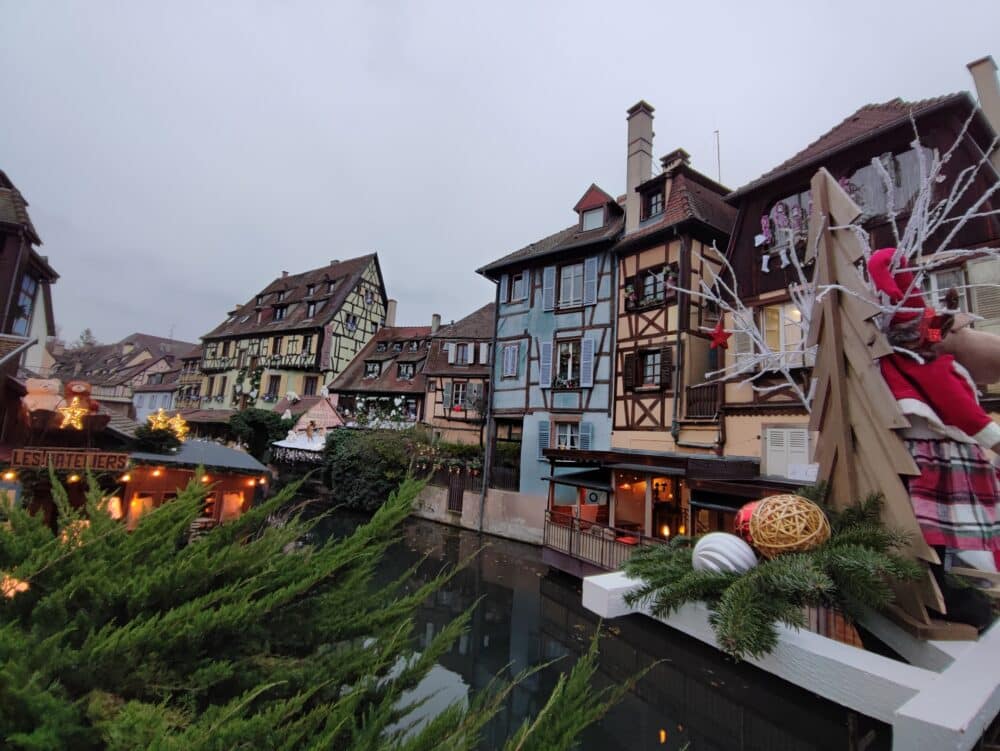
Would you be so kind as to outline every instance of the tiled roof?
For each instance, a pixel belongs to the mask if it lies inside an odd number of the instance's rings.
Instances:
[[[231,311],[228,318],[202,338],[206,339],[239,336],[255,333],[267,334],[311,328],[319,328],[329,322],[339,310],[350,292],[361,280],[363,272],[373,260],[377,261],[377,254],[370,254],[300,273],[276,278],[244,304]],[[287,306],[285,317],[279,321],[273,321],[274,308],[276,304]],[[316,302],[316,307],[313,316],[307,318],[308,302]],[[335,283],[331,293],[326,292],[329,280]],[[314,286],[313,295],[307,295],[309,285]],[[258,311],[262,313],[261,323],[256,322]],[[279,292],[283,292],[281,301],[277,300]],[[257,304],[257,298],[262,298],[261,305]]]
[[[431,348],[427,353],[427,361],[424,367],[424,373],[428,375],[445,375],[456,374],[489,376],[489,364],[480,365],[477,351],[475,363],[462,365],[449,363],[445,344],[449,342],[490,342],[493,337],[495,322],[495,303],[489,303],[461,320],[442,328],[433,336]]]
[[[163,378],[161,383],[146,383],[133,387],[133,393],[156,392],[169,392],[177,389],[180,370],[176,370],[163,372]]]
[[[28,341],[30,341],[26,338],[8,334],[0,334],[0,360]]]
[[[502,257],[480,268],[476,272],[490,277],[492,272],[520,261],[538,258],[547,255],[577,231],[578,225],[573,226],[552,234]]]
[[[6,175],[0,170],[0,223],[17,227],[26,231],[34,244],[42,243],[31,222],[27,209],[28,203]]]
[[[189,342],[168,339],[147,334],[135,333],[114,344],[101,344],[90,347],[67,349],[53,358],[56,362],[51,377],[67,380],[85,380],[96,385],[117,385],[129,380],[165,357],[170,362],[182,353],[190,352],[195,345]],[[140,363],[132,366],[127,365],[144,352],[148,352],[152,357]]]
[[[800,168],[817,163],[837,152],[872,136],[875,132],[889,129],[908,122],[911,116],[918,117],[936,109],[964,101],[971,104],[971,99],[967,93],[963,92],[912,102],[896,98],[884,103],[865,105],[796,154],[755,180],[743,186],[726,198],[731,201],[777,179],[787,175]]]
[[[325,398],[317,394],[309,396],[302,396],[294,402],[286,397],[284,397],[275,404],[273,411],[281,415],[287,410],[295,417],[305,413],[315,405]]]
[[[187,422],[198,423],[217,423],[226,424],[231,416],[236,413],[236,410],[228,409],[207,410],[195,409],[183,409],[178,411]]]
[[[359,392],[382,393],[423,393],[425,386],[425,377],[422,371],[427,352],[427,342],[431,335],[431,327],[385,327],[380,329],[343,371],[328,387],[330,392],[353,393]],[[397,379],[397,357],[412,354],[418,355],[417,360],[408,360],[416,363],[415,374],[412,379]],[[378,360],[383,363],[381,375],[374,378],[364,378],[366,360]],[[411,354],[407,350],[408,342],[421,341],[419,351]],[[392,352],[392,345],[398,342],[403,344],[403,351],[398,353]],[[387,347],[386,352],[376,352],[379,343],[385,343]]]
[[[179,359],[186,360],[201,360],[203,353],[203,345],[198,345],[185,354],[181,355]]]

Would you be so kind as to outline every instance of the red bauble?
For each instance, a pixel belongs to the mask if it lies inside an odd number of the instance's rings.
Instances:
[[[750,532],[750,520],[753,513],[760,501],[755,501],[743,505],[736,514],[735,525],[735,533],[747,543],[752,544],[752,538]]]

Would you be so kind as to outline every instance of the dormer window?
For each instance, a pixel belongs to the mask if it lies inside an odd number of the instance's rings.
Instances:
[[[376,352],[385,352],[387,349],[387,343],[385,342],[379,342],[376,346]]]
[[[307,285],[306,292],[306,296],[312,296],[314,292],[315,288],[315,285],[311,284]]]
[[[418,352],[420,348],[420,343],[421,342],[417,341],[410,342],[408,350],[411,352]]]
[[[263,302],[263,295],[258,295],[256,298],[256,305],[260,306]]]
[[[332,292],[334,288],[335,284],[335,281],[331,280],[326,282],[326,290],[328,294]]]
[[[288,310],[288,306],[275,306],[274,310],[273,321],[279,321],[285,319]]]
[[[397,342],[393,343],[393,352],[402,352],[403,346],[404,345],[400,342]]]
[[[643,214],[642,219],[645,220],[662,214],[664,209],[664,195],[662,189],[648,193],[644,195],[642,204],[643,210]]]
[[[307,304],[306,317],[311,319],[315,313],[316,307],[316,302],[310,302]]]
[[[378,362],[366,362],[365,367],[364,378],[377,378],[381,373],[381,364]]]
[[[282,290],[277,292],[277,301],[280,302],[284,300],[285,295],[285,291]]]
[[[415,363],[400,363],[398,366],[398,378],[401,380],[412,380],[415,374]]]
[[[605,211],[603,207],[582,211],[581,218],[581,230],[586,231],[597,229],[604,225],[604,219]]]

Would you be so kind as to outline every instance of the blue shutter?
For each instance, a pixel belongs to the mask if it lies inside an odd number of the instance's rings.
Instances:
[[[539,423],[538,434],[538,459],[544,459],[543,450],[550,447],[550,423],[546,420]]]
[[[586,258],[584,265],[583,296],[583,305],[594,305],[597,303],[598,291],[598,282],[599,260],[597,256]]]
[[[589,422],[581,422],[579,426],[579,446],[581,450],[590,450],[593,442],[593,425]]]
[[[508,295],[509,277],[507,274],[503,274],[500,279],[499,286],[499,299],[501,303],[507,302]]]
[[[542,341],[540,344],[540,369],[539,382],[541,388],[550,388],[552,381],[552,362],[553,346],[551,341]]]
[[[594,383],[594,357],[595,341],[591,338],[584,338],[581,342],[580,369],[580,387],[587,388],[593,387]]]
[[[550,311],[555,309],[556,268],[554,266],[544,267],[543,274],[542,305],[543,310]]]

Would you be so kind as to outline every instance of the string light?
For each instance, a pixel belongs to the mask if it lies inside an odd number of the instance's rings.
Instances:
[[[178,413],[168,421],[169,428],[181,442],[185,441],[190,429],[187,422]]]
[[[161,406],[156,413],[150,414],[147,418],[150,429],[155,430],[170,430],[169,418]]]
[[[67,482],[70,483],[75,483],[79,481],[81,477],[77,474],[72,474],[67,478]]]
[[[17,476],[15,472],[11,470],[9,470],[3,473],[3,479],[7,481],[13,481]]]
[[[83,429],[82,420],[83,416],[87,415],[89,411],[86,407],[80,406],[80,397],[74,396],[68,406],[58,408],[58,411],[63,415],[63,419],[60,425],[60,430],[69,427],[79,430]]]
[[[267,481],[265,477],[260,477],[258,481],[259,484],[261,485],[265,485]]]
[[[131,475],[127,473],[119,477],[119,481],[123,483],[128,483],[131,479]]]
[[[8,575],[4,575],[0,581],[0,590],[5,598],[11,599],[18,593],[26,591],[30,588],[27,582]]]
[[[209,483],[210,479],[209,475],[206,474],[201,477],[201,481],[204,483]]]
[[[152,476],[155,477],[160,477],[162,473],[161,469],[157,468],[155,468],[152,472]]]

